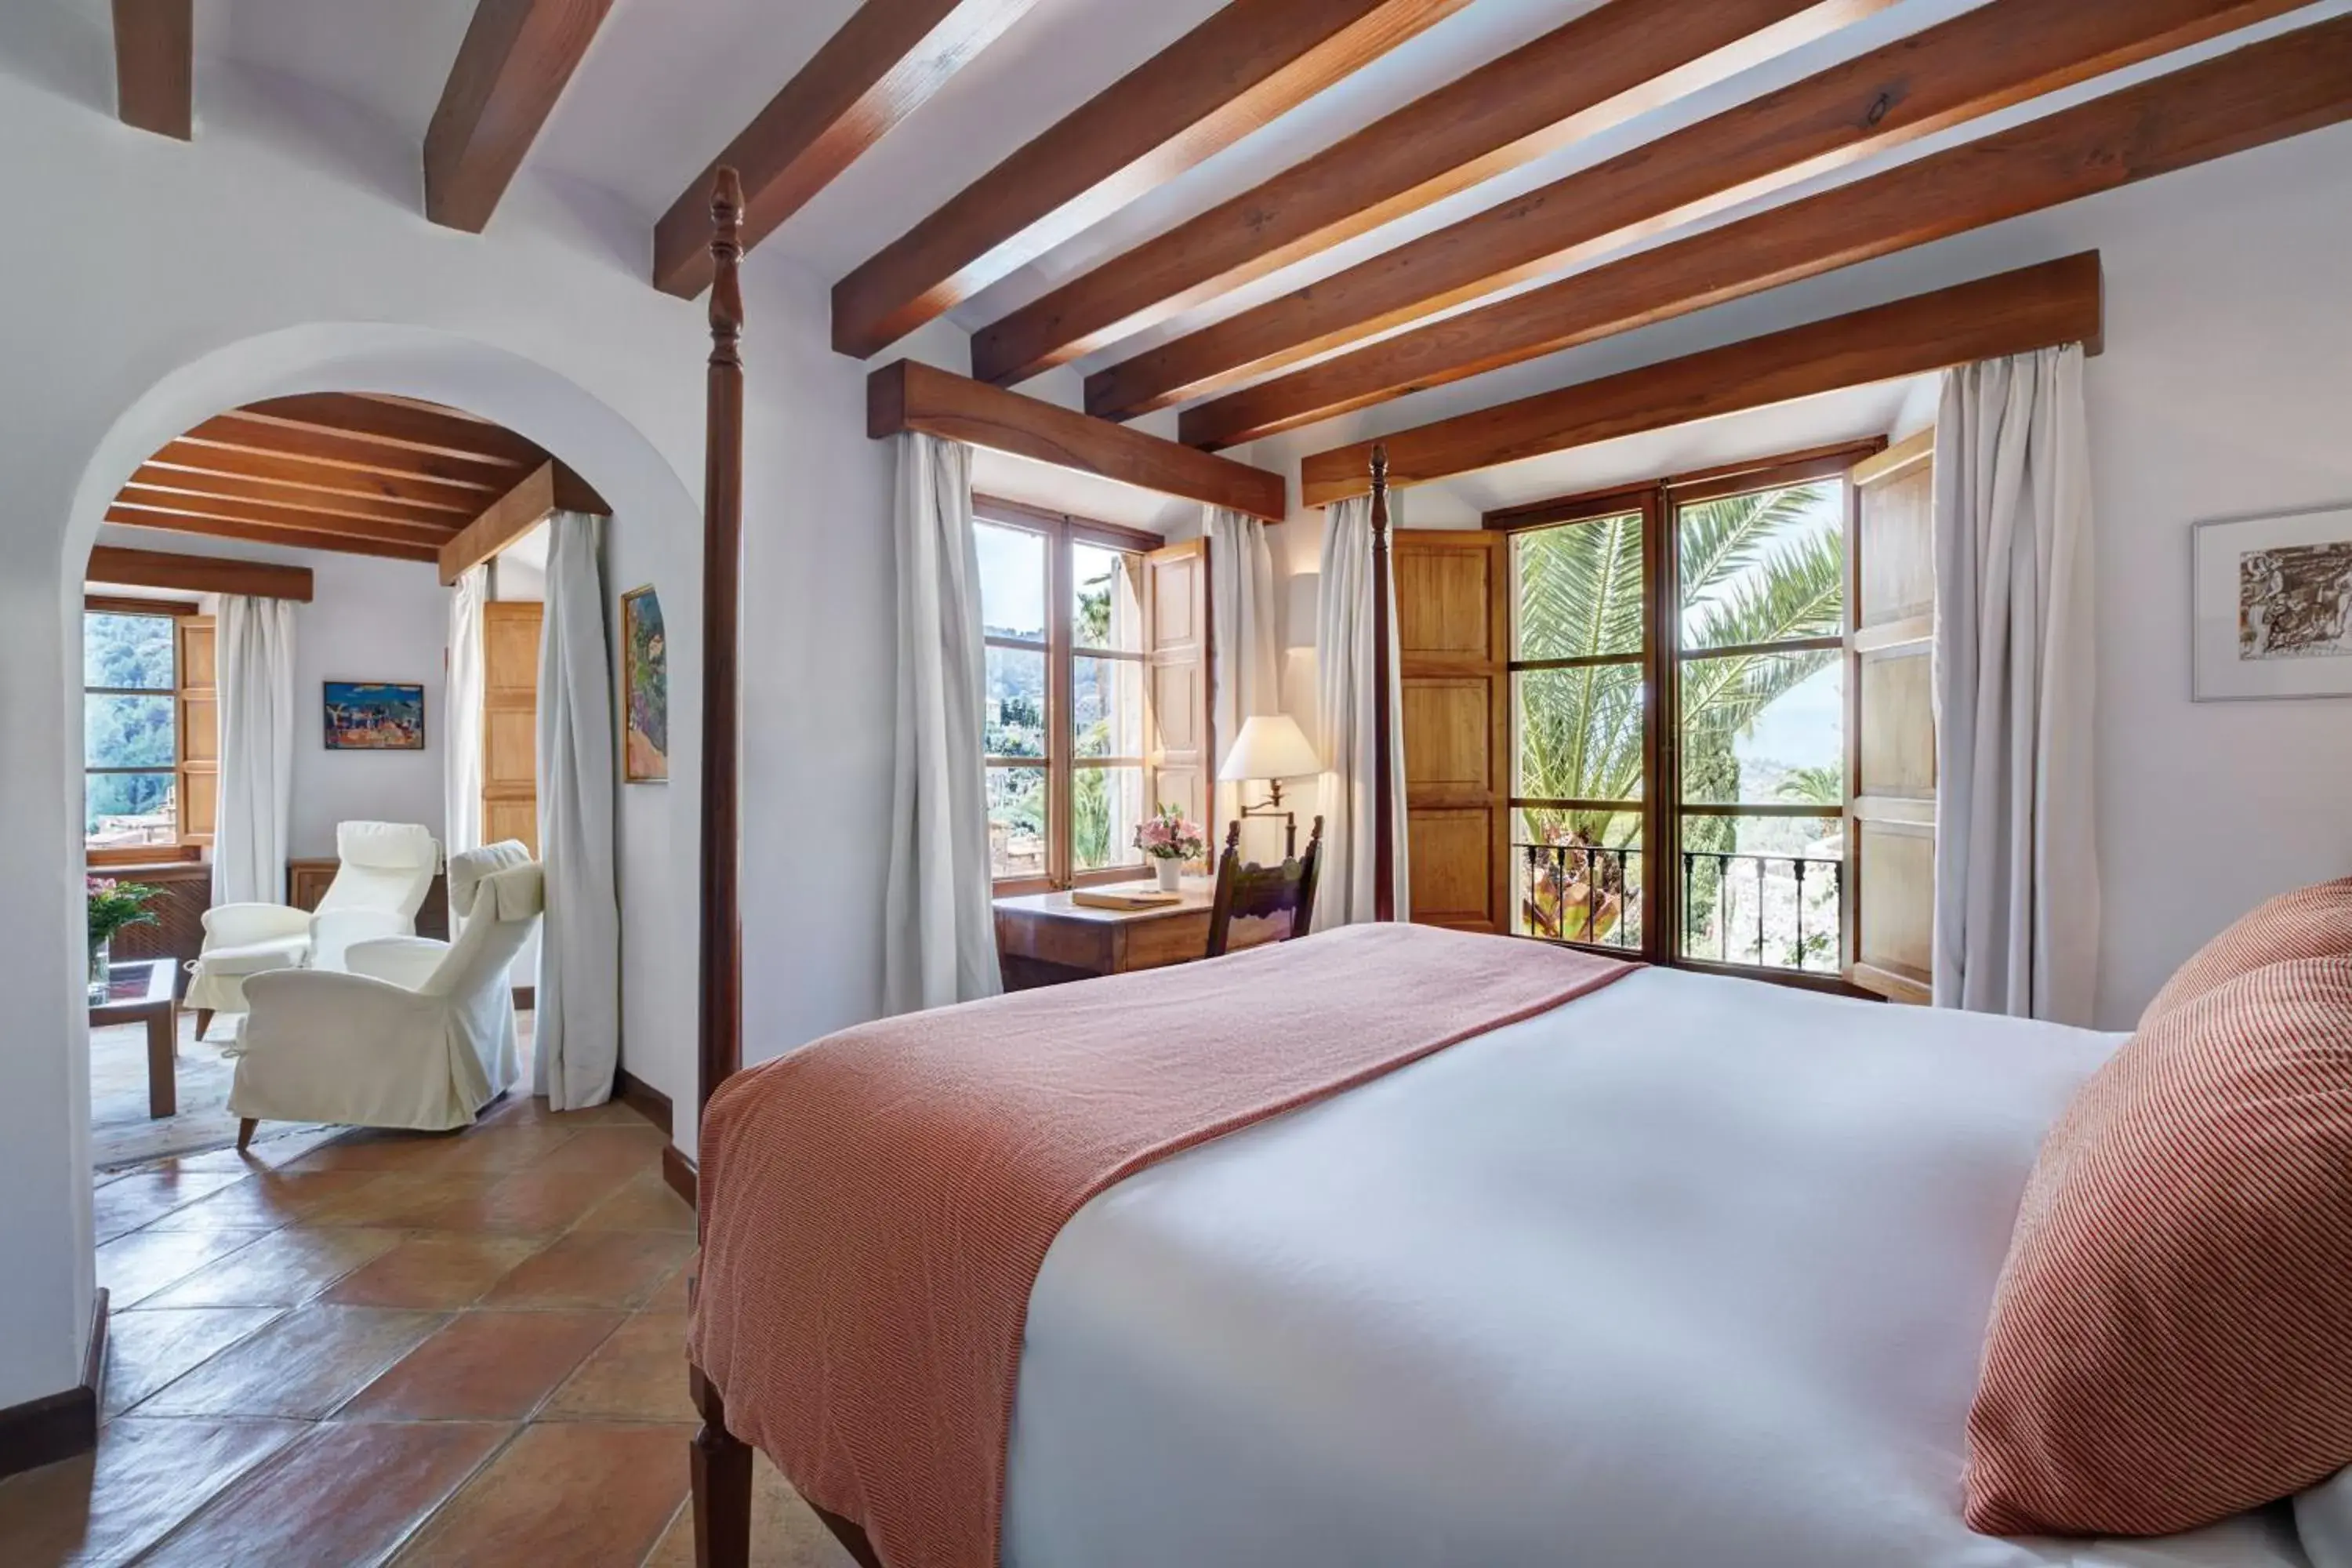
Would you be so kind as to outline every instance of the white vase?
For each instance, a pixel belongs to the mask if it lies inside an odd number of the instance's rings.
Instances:
[[[1164,892],[1175,892],[1179,890],[1179,880],[1181,869],[1181,861],[1171,858],[1163,858],[1154,861],[1159,889]]]
[[[93,1006],[102,1005],[108,998],[110,984],[110,938],[92,942],[89,950],[88,991],[89,1005]]]

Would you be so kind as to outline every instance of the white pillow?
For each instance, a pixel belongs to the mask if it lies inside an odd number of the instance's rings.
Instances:
[[[2352,1468],[2347,1468],[2292,1500],[2296,1527],[2312,1568],[2352,1568]]]

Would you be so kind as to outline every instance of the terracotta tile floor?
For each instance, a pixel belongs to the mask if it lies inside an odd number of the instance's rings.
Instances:
[[[364,1564],[678,1567],[693,1563],[686,1442],[693,1427],[682,1351],[694,1216],[660,1179],[661,1135],[622,1106],[557,1116],[534,1100],[508,1100],[476,1127],[451,1137],[359,1132],[183,1157],[100,1179],[98,1279],[113,1291],[102,1439],[98,1453],[0,1482],[0,1563],[13,1568],[70,1563],[360,1568]],[[766,1568],[851,1568],[849,1561],[764,1459],[758,1463],[753,1560]]]

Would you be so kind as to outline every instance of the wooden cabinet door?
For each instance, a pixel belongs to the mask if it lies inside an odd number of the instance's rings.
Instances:
[[[1203,537],[1150,552],[1144,559],[1146,811],[1163,804],[1179,807],[1188,818],[1202,825],[1213,856],[1222,830],[1212,822],[1213,757],[1208,685],[1211,637],[1208,596],[1208,541]]]
[[[518,839],[537,858],[539,847],[536,799],[536,698],[543,605],[533,602],[491,602],[483,605],[484,668],[485,672],[481,832],[485,844]]]
[[[1847,979],[1859,987],[1903,1003],[1929,1002],[1935,899],[1937,755],[1932,679],[1934,645],[1933,430],[1903,441],[1853,468],[1851,479],[1847,659],[1849,796],[1846,804]]]
[[[1510,769],[1507,610],[1508,535],[1481,531],[1401,531],[1394,535],[1391,560],[1399,652],[1411,919],[1418,922],[1483,932],[1509,932],[1508,795]]]

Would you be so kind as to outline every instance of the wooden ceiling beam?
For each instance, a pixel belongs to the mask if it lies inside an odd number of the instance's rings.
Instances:
[[[499,554],[557,510],[579,511],[610,515],[601,498],[565,467],[551,461],[542,465],[481,511],[465,529],[441,545],[436,561],[444,585],[454,584],[465,572]]]
[[[1946,369],[1953,365],[2077,342],[2097,353],[2103,335],[2101,270],[2097,252],[2086,252],[1539,395],[1377,438],[1388,450],[1391,488],[1426,483],[1611,439],[1820,394]],[[1321,506],[1369,492],[1372,439],[1308,456],[1302,465],[1303,504]]]
[[[314,596],[313,573],[307,567],[100,545],[92,548],[84,576],[86,584],[280,598],[308,604]]]
[[[481,509],[484,493],[478,486],[453,484],[409,475],[373,473],[310,462],[276,454],[175,441],[159,451],[144,467],[186,475],[236,478],[291,492],[276,498],[282,504],[301,505],[309,494],[362,499],[380,499],[433,511],[454,513],[459,524]]]
[[[868,378],[868,435],[875,439],[915,430],[1276,521],[1286,517],[1286,484],[1284,476],[1201,452],[1135,430],[911,361],[900,361],[874,372]]]
[[[974,376],[1001,385],[1018,383],[1202,302],[1777,56],[1890,4],[1892,0],[1722,0],[1698,6],[1683,0],[1612,0],[1423,97],[1310,158],[1075,279],[972,335]]]
[[[1038,136],[838,283],[833,292],[833,346],[856,358],[869,358],[1007,274],[1039,250],[1079,231],[1308,99],[1466,4],[1466,0],[1231,0],[1189,33]]]
[[[324,430],[240,417],[232,413],[209,419],[181,437],[174,446],[199,446],[290,458],[358,473],[429,479],[447,486],[493,496],[512,486],[517,471],[514,465],[387,447],[378,442]]]
[[[709,240],[713,178],[721,165],[737,169],[745,191],[742,240],[747,250],[778,228],[891,129],[934,96],[951,77],[1033,7],[1037,0],[865,0],[842,26],[671,205],[655,232],[653,281],[662,290],[690,300],[709,288],[712,273]]]
[[[1208,394],[1537,278],[1636,238],[1932,132],[2289,9],[2297,0],[1996,0],[1715,116],[1104,369],[1087,380],[1088,411],[1122,419]]]
[[[612,0],[479,0],[425,138],[423,156],[425,215],[436,224],[478,234],[484,228],[611,8]]]
[[[194,0],[111,0],[119,119],[134,127],[186,142],[193,137]]]
[[[1185,443],[1214,450],[1517,363],[2352,119],[2352,16],[2314,24],[1856,182],[1426,325],[1188,410],[1179,423]]]
[[[127,510],[110,507],[103,521],[111,524],[310,549],[429,563],[437,561],[437,550],[432,546],[356,537],[348,534],[286,529],[179,513]]]
[[[127,487],[110,503],[113,510],[159,513],[236,522],[258,527],[290,529],[305,532],[375,539],[436,548],[457,531],[445,525],[362,520],[316,511],[208,497],[145,491]]]
[[[349,435],[395,448],[478,459],[526,469],[548,460],[548,454],[536,444],[496,424],[410,402],[396,402],[345,394],[310,394],[269,399],[239,407],[230,416]]]
[[[152,464],[142,465],[124,485],[124,494],[135,491],[162,504],[174,504],[174,500],[248,502],[365,521],[416,524],[446,531],[465,521],[463,514],[396,501],[374,500],[292,489],[232,476],[183,471]]]

